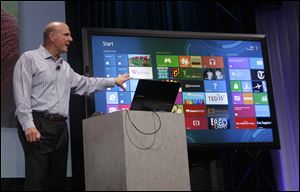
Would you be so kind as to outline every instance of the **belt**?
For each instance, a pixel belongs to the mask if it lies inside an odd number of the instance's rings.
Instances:
[[[54,114],[55,113],[50,113],[47,111],[33,111],[33,115],[35,115],[51,121],[64,121],[68,118],[66,117],[65,117],[61,115],[56,113]]]

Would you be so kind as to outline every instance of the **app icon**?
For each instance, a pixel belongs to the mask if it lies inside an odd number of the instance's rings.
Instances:
[[[221,130],[226,129],[230,129],[230,123],[229,118],[223,117],[215,117],[211,118],[208,118],[209,128],[210,129]]]
[[[114,54],[104,54],[104,60],[105,66],[116,66],[116,55]]]
[[[250,118],[235,118],[235,127],[238,129],[256,129],[257,125],[256,127],[256,118],[252,118],[248,117]]]
[[[205,91],[208,92],[226,92],[226,83],[225,81],[215,80],[206,80],[204,81]]]
[[[263,70],[251,70],[251,76],[252,80],[265,80],[265,71]]]
[[[251,80],[251,76],[250,71],[249,69],[229,69],[229,73],[231,81],[232,80]]]
[[[203,117],[186,117],[185,120],[186,124],[186,128],[192,130],[203,130],[208,129],[208,119]]]
[[[130,67],[150,67],[152,66],[151,61],[151,56],[146,54],[128,54],[128,62]]]
[[[168,79],[169,77],[169,68],[167,67],[157,67],[157,78],[160,79]]]
[[[254,99],[254,103],[257,104],[269,104],[268,99],[267,93],[253,93]]]
[[[251,93],[243,93],[243,104],[254,104],[253,98],[253,94]]]
[[[190,56],[191,62],[191,67],[194,68],[202,68],[202,63],[201,56]]]
[[[179,57],[175,55],[157,55],[156,58],[157,67],[177,67],[181,66],[179,64]]]
[[[241,81],[242,92],[252,92],[252,82],[250,81]]]
[[[270,117],[270,114],[269,105],[255,105],[255,110],[257,118],[258,117]]]
[[[252,81],[252,88],[253,92],[267,92],[266,82],[264,81]]]
[[[201,57],[202,61],[202,64],[204,68],[224,68],[224,61],[222,56],[203,56]]]
[[[250,68],[253,69],[264,69],[264,65],[263,58],[249,58]]]
[[[179,56],[180,67],[191,67],[191,63],[190,58],[189,56]]]
[[[231,92],[242,92],[241,81],[230,81]]]
[[[235,104],[243,104],[243,98],[242,93],[232,93],[232,103]]]
[[[205,98],[206,104],[211,105],[209,104],[216,105],[227,105],[228,103],[227,93],[212,93],[206,92],[205,95],[206,97]]]
[[[204,84],[202,80],[182,80],[182,91],[187,92],[204,92]]]
[[[128,55],[126,54],[117,54],[116,56],[116,60],[117,66],[123,66],[128,67]]]
[[[254,105],[234,105],[233,108],[234,112],[234,116],[237,117],[255,117],[255,112]]]
[[[273,126],[273,124],[271,118],[265,118],[259,117],[261,118],[257,118],[257,128],[272,128]]]
[[[207,107],[207,116],[210,117],[217,117],[219,116],[223,117],[227,117],[229,115],[228,112],[228,106],[226,105],[209,105],[205,106]]]
[[[228,67],[231,68],[244,69],[242,68],[247,69],[249,68],[249,64],[248,59],[247,57],[228,57]]]

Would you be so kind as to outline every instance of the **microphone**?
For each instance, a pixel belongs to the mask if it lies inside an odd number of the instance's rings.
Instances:
[[[60,58],[57,66],[56,69],[58,72],[60,69],[60,65],[63,64],[63,60],[64,59]]]

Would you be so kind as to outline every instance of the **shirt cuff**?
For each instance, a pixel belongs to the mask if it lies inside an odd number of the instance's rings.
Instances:
[[[115,82],[114,78],[107,78],[107,86],[110,87],[114,87],[115,86]]]
[[[35,127],[35,125],[33,121],[26,121],[28,122],[21,123],[21,125],[24,132],[27,128],[31,128]]]

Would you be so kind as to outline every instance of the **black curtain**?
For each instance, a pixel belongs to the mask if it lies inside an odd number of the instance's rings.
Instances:
[[[88,27],[123,28],[138,29],[171,30],[178,31],[218,32],[231,33],[256,33],[255,16],[255,6],[262,5],[260,2],[226,1],[132,1],[66,1],[66,21],[70,28],[74,41],[68,53],[68,61],[76,73],[83,74],[83,66],[81,34],[81,27]],[[71,142],[72,154],[72,170],[73,188],[77,190],[84,190],[84,185],[83,149],[82,138],[82,119],[86,118],[85,116],[84,97],[71,96],[70,109]],[[267,3],[272,4],[272,2]]]
[[[299,191],[299,1],[284,1],[280,9],[275,7],[271,9],[262,8],[257,11],[256,19],[257,21],[257,32],[267,34],[267,42],[269,46],[268,52],[269,52],[272,77],[273,87],[273,92],[275,100],[278,126],[281,146],[281,150],[272,151],[273,164],[275,175],[277,182],[277,189],[280,191]]]
[[[244,33],[256,33],[255,24],[255,15],[254,11],[255,7],[255,3],[246,2],[216,1],[77,1],[73,2],[66,2],[67,23],[72,24],[73,30],[79,30],[83,27],[127,28],[138,29],[174,30],[181,31],[221,32]]]

